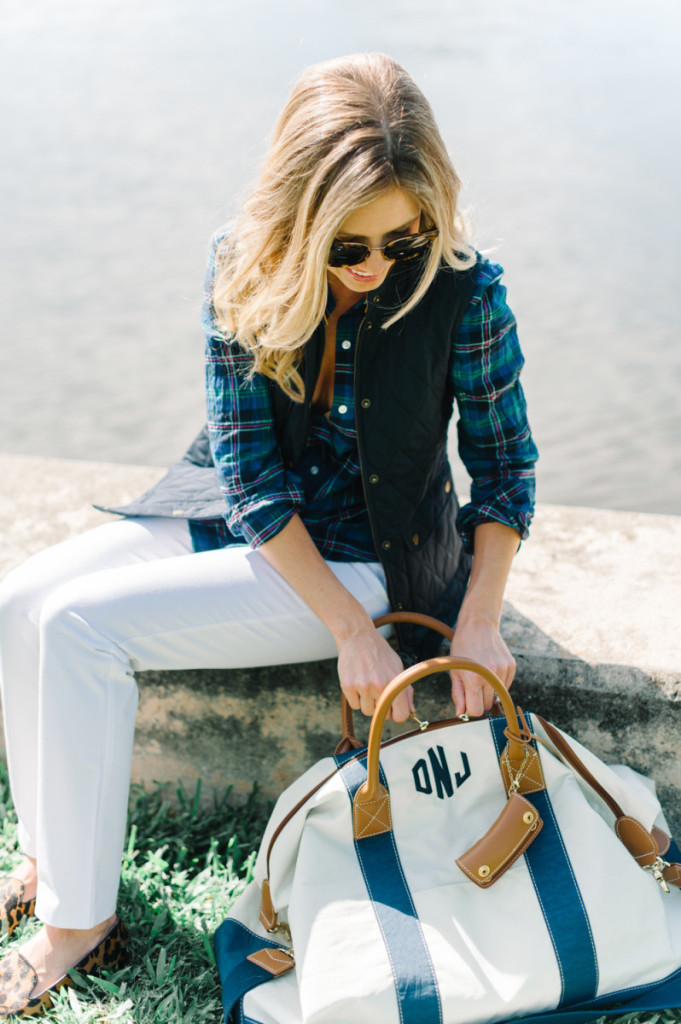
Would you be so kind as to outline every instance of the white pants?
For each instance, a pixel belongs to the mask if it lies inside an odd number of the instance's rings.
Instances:
[[[125,830],[137,695],[135,670],[251,667],[334,657],[337,652],[331,633],[260,553],[242,546],[194,554],[185,520],[129,519],[112,522],[36,555],[0,583],[0,677],[10,782],[20,824],[19,841],[24,852],[37,858],[39,874],[37,914],[45,922],[59,927],[88,928],[110,916],[115,910]],[[330,562],[332,571],[373,617],[388,611],[384,574],[379,564]]]

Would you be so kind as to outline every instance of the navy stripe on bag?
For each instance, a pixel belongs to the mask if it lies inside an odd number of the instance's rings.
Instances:
[[[393,974],[401,1024],[435,1024],[442,1021],[442,1008],[436,977],[420,924],[402,868],[392,831],[355,842],[355,849],[383,938]],[[366,756],[343,765],[345,757],[336,758],[351,801],[357,790],[366,780]],[[380,775],[381,784],[388,788],[382,769]]]
[[[280,949],[285,948],[280,944],[256,934],[240,922],[234,919],[226,918],[218,928],[214,937],[214,950],[222,984],[222,999],[225,1021],[229,1021],[232,1013],[239,1003],[239,1012],[242,1016],[241,999],[246,993],[257,986],[272,980],[272,976],[268,971],[247,959],[248,955],[265,948]]]
[[[571,865],[548,793],[542,792],[523,795],[535,806],[543,821],[543,828],[524,854],[529,871],[553,946],[560,975],[562,988],[559,1007],[589,1000],[595,996],[598,988],[598,963],[590,924],[582,896]],[[506,744],[504,733],[506,718],[500,717],[489,720],[499,758]]]

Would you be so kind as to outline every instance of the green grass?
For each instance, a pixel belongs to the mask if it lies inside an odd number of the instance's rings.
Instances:
[[[53,1010],[42,1019],[51,1024],[208,1024],[220,1024],[222,1018],[219,982],[212,949],[213,933],[246,883],[271,806],[255,792],[244,806],[232,806],[228,792],[208,806],[199,803],[200,785],[192,796],[160,786],[147,794],[137,787],[132,794],[128,839],[123,865],[118,909],[130,932],[130,964],[116,973],[93,979],[75,978],[75,987],[60,994]],[[4,871],[19,859],[16,847],[16,817],[9,797],[4,769],[0,769],[0,809],[3,821],[0,843],[1,867]],[[35,919],[24,919],[11,941],[12,946],[40,926]],[[1,937],[0,947],[7,947],[7,937]]]
[[[128,840],[123,865],[119,912],[131,931],[130,964],[116,973],[93,979],[74,978],[74,987],[61,993],[53,1010],[42,1019],[51,1024],[222,1024],[219,984],[212,949],[212,935],[250,876],[251,867],[271,806],[255,792],[244,806],[232,806],[228,792],[205,807],[199,787],[192,796],[160,786],[148,793],[136,788],[132,795]],[[9,796],[4,767],[0,765],[0,810],[3,822],[0,837],[0,868],[7,869],[17,861],[15,814]],[[609,1024],[681,1024],[681,1011],[612,1017]],[[39,926],[36,920],[24,920],[12,940],[12,946]],[[5,935],[0,940],[0,955],[8,942]]]

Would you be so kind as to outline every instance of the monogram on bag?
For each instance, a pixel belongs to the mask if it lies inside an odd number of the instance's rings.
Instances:
[[[605,1015],[681,1006],[681,853],[673,841],[651,784],[628,768],[609,766],[537,715],[521,713],[493,672],[468,660],[441,656],[404,670],[383,692],[373,716],[367,748],[355,740],[349,706],[343,706],[344,736],[334,755],[317,763],[282,794],[269,821],[251,881],[216,933],[215,944],[226,1021],[283,1024],[467,1024],[510,1020],[577,1024]],[[480,719],[420,723],[419,729],[382,742],[383,725],[393,699],[408,686],[449,669],[473,669],[495,689],[502,711]],[[449,627],[423,616],[408,616],[451,636]],[[377,619],[377,625],[406,617],[401,613]]]

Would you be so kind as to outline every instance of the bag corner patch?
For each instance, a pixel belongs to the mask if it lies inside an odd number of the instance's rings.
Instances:
[[[248,955],[246,959],[251,962],[264,969],[275,978],[277,978],[291,971],[295,966],[295,961],[292,953],[284,949],[267,947]]]

